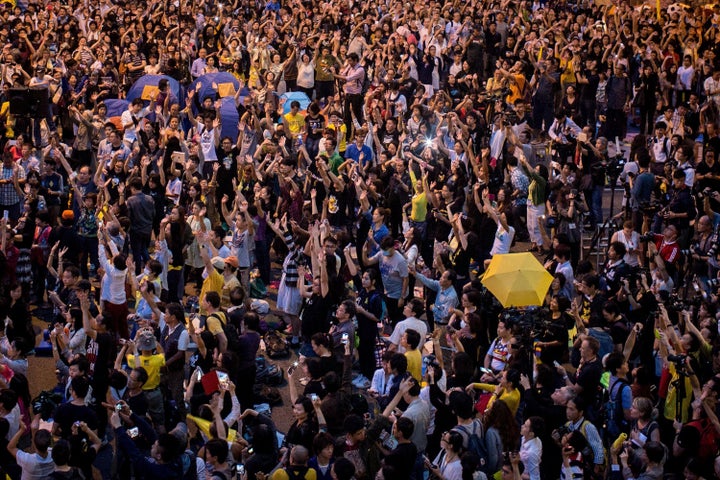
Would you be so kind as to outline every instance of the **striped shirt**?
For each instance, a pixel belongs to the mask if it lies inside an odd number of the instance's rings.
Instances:
[[[346,78],[346,82],[344,86],[344,90],[347,95],[354,95],[361,94],[364,80],[365,72],[364,68],[358,64],[347,68],[345,74]]]

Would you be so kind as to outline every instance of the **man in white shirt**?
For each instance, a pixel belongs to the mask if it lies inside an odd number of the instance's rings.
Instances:
[[[720,107],[720,66],[716,61],[712,76],[707,78],[704,83],[705,94],[706,94],[708,101],[713,101],[716,105]]]
[[[400,345],[400,340],[405,332],[409,329],[416,330],[420,334],[420,339],[425,339],[427,334],[427,324],[418,318],[424,313],[424,306],[422,300],[413,298],[404,306],[403,313],[406,318],[398,323],[395,327],[390,337],[390,343],[388,350],[404,354],[407,349]]]
[[[137,132],[142,118],[148,115],[154,110],[155,102],[155,96],[153,95],[149,106],[143,108],[144,101],[140,98],[135,98],[121,116],[121,120],[124,130],[124,135],[123,140],[130,149],[137,140]]]
[[[692,64],[692,56],[686,55],[683,60],[683,64],[677,69],[677,83],[676,85],[681,98],[677,99],[680,103],[688,101],[690,92],[692,88],[692,81],[694,76],[695,70]]]

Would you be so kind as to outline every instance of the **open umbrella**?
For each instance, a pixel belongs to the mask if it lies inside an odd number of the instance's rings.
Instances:
[[[489,266],[482,279],[482,283],[499,301],[504,307],[539,306],[543,304],[544,298],[552,282],[553,278],[531,253],[494,254]]]

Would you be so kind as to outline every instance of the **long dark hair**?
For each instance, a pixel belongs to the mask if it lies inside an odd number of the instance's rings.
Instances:
[[[520,430],[517,422],[507,404],[502,400],[496,400],[486,414],[483,421],[486,432],[492,426],[497,430],[502,441],[504,451],[516,449],[519,444],[520,438]]]

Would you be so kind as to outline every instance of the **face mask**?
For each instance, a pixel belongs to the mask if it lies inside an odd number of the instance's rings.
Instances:
[[[391,252],[388,250],[382,250],[383,257],[384,256],[389,257],[391,256]]]

